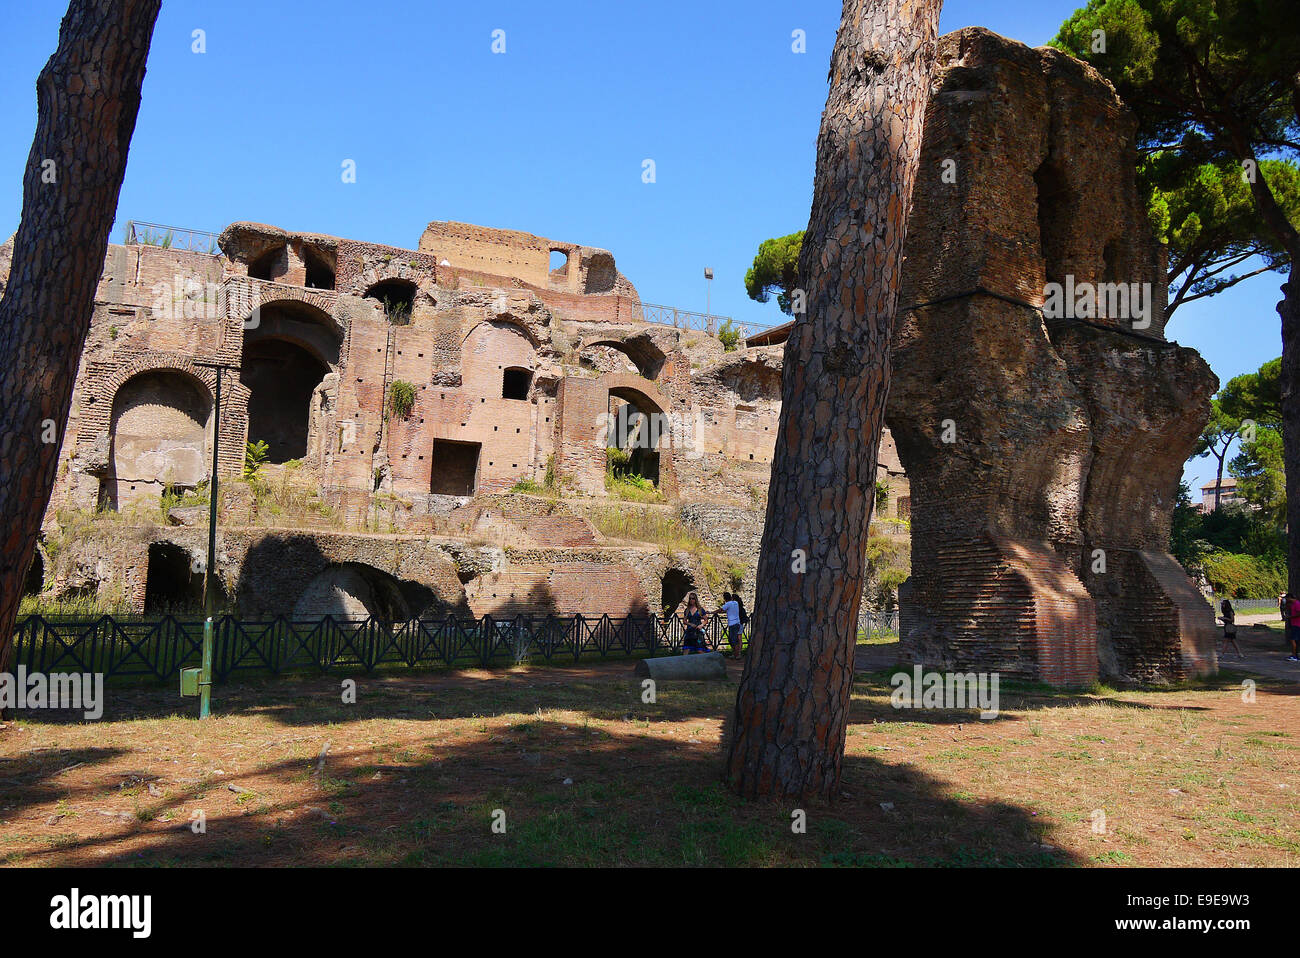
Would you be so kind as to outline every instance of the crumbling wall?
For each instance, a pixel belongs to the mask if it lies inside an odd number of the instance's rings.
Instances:
[[[902,645],[917,660],[958,669],[983,668],[1056,684],[1085,685],[1101,674],[1128,681],[1173,680],[1214,669],[1211,614],[1166,554],[1170,511],[1182,466],[1206,417],[1215,379],[1197,354],[1163,340],[1161,269],[1134,187],[1133,119],[1096,71],[1051,49],[1036,50],[972,27],[942,38],[921,163],[927,175],[916,190],[893,349],[894,376],[887,418],[910,482],[913,574],[903,589]],[[1138,284],[1149,307],[1145,315],[1108,305],[1057,316],[1050,300],[1053,282],[1069,289],[1100,283]]]

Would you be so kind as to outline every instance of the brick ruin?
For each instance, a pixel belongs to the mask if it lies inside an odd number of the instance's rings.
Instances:
[[[1167,550],[1172,510],[1182,468],[1207,420],[1217,380],[1197,353],[1163,339],[1166,296],[1162,253],[1150,238],[1134,181],[1134,120],[1105,81],[1089,67],[1052,49],[1031,49],[976,28],[943,37],[921,162],[930,186],[917,189],[893,349],[894,379],[887,418],[911,482],[913,572],[901,600],[904,649],[916,660],[943,667],[993,671],[1056,684],[1085,685],[1102,676],[1150,684],[1183,679],[1216,669],[1213,613]],[[1045,287],[1070,283],[1148,283],[1156,306],[1146,318],[1105,303],[1090,316],[1044,318]],[[957,176],[940,181],[947,160]]]
[[[224,486],[217,574],[244,614],[412,616],[437,610],[496,615],[543,611],[622,614],[678,604],[688,588],[717,604],[719,555],[738,567],[750,607],[778,412],[784,327],[759,334],[729,352],[715,335],[654,323],[608,251],[511,231],[435,221],[411,250],[246,222],[229,225],[212,253],[138,243],[110,246],[72,403],[35,583],[60,596],[93,594],[141,611],[195,587],[194,561],[205,553],[204,507],[171,507],[157,521],[86,525],[74,519],[99,509],[127,514],[205,481],[211,464],[215,361],[242,368],[223,377],[219,474],[237,477],[249,439],[268,443],[267,482],[304,484],[327,522],[268,529],[237,483]],[[988,670],[1058,684],[1088,684],[1100,675],[1140,682],[1171,681],[1215,668],[1212,613],[1167,552],[1170,513],[1182,465],[1206,419],[1216,380],[1196,353],[1163,339],[1164,274],[1133,185],[1133,121],[1102,78],[1070,57],[969,28],[944,38],[911,223],[880,476],[892,493],[878,520],[912,519],[912,575],[901,591],[903,649],[910,658],[938,667]],[[1151,283],[1157,308],[1144,329],[1118,316],[1044,320],[1045,284],[1071,281]],[[643,425],[656,413],[672,426],[632,461],[661,491],[662,505],[606,499],[605,413]],[[597,511],[680,521],[714,556],[598,532]],[[411,385],[410,411],[390,407],[396,382]],[[562,498],[526,494],[550,478],[566,490]],[[8,251],[0,245],[0,290]]]
[[[224,483],[217,571],[222,589],[245,614],[408,616],[450,610],[474,615],[548,611],[620,615],[677,605],[690,589],[712,606],[737,576],[751,597],[764,495],[779,410],[781,345],[741,345],[730,352],[714,333],[648,322],[636,290],[607,251],[511,231],[435,221],[411,250],[250,223],[232,223],[209,253],[140,241],[109,247],[62,445],[60,467],[32,585],[60,598],[88,596],[139,612],[192,602],[203,578],[194,570],[206,554],[206,505],[159,505],[203,484],[211,471],[216,362],[237,368],[222,379],[218,475],[239,477],[247,441],[267,443],[266,484],[301,490],[318,516],[295,515],[278,529],[241,483]],[[687,528],[702,542],[698,549],[601,534],[592,520],[602,510]],[[606,496],[607,442],[625,445],[633,471],[656,483],[661,503],[614,502]],[[886,454],[881,477],[906,494],[898,458]],[[391,398],[401,382],[411,387],[410,409],[394,409]],[[564,495],[526,493],[550,482]],[[7,250],[0,246],[0,282],[7,272]]]

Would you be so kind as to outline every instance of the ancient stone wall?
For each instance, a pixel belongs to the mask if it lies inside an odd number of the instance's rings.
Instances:
[[[984,668],[1057,684],[1088,684],[1100,674],[1126,681],[1175,680],[1214,669],[1212,614],[1165,552],[1177,480],[1206,418],[1216,380],[1196,353],[1165,341],[1160,262],[1135,191],[1132,119],[1107,83],[1087,66],[1049,49],[1033,50],[974,27],[943,38],[921,162],[926,177],[916,191],[893,350],[894,376],[887,418],[910,482],[913,573],[903,592],[903,647],[917,660],[953,668]],[[1131,302],[1110,298],[1061,316],[1052,283],[1071,291],[1105,283],[1141,290]]]

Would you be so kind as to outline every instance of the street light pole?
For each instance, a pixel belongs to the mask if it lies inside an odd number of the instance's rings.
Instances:
[[[704,268],[704,274],[706,281],[706,321],[709,333],[713,333],[713,322],[711,312],[711,285],[714,275],[712,268]]]
[[[240,366],[215,362],[195,361],[194,365],[215,370],[216,376],[214,395],[212,462],[209,484],[210,493],[209,526],[206,563],[204,573],[202,600],[205,613],[211,616],[215,600],[215,590],[210,587],[216,560],[216,537],[219,499],[218,478],[219,443],[221,411],[222,374],[224,370],[240,370]]]

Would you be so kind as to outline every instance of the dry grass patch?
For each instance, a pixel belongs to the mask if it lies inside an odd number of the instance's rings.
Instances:
[[[862,676],[855,690],[842,798],[831,806],[808,806],[806,835],[791,832],[791,807],[738,801],[718,783],[723,720],[733,706],[738,665],[727,684],[661,687],[657,704],[644,704],[628,664],[358,678],[358,705],[343,705],[339,676],[218,687],[211,722],[174,714],[181,706],[170,689],[114,689],[102,723],[21,720],[0,730],[0,859],[11,865],[177,864],[562,865],[1296,865],[1294,756],[1297,703],[1293,686],[1264,686],[1249,704],[1231,678],[1197,689],[1070,695],[1039,689],[1003,690],[1003,715],[991,723],[954,712],[899,712],[890,707],[887,675]],[[195,834],[188,823],[202,811],[207,833]],[[505,814],[506,834],[491,831],[497,809]]]

